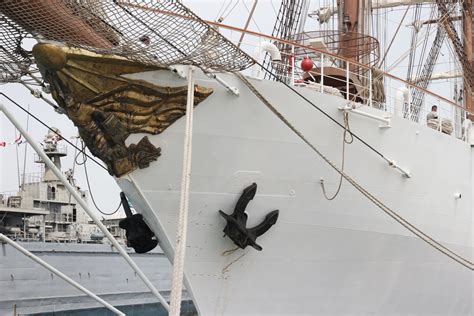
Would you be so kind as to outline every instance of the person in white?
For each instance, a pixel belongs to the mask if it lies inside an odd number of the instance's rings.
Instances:
[[[431,112],[428,113],[426,119],[428,121],[434,119],[438,119],[437,106],[435,105],[434,104],[431,108]]]

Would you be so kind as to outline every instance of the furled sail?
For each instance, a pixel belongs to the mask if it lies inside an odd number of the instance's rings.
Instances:
[[[28,68],[32,57],[21,48],[22,40],[28,33],[38,39],[51,40],[103,54],[115,54],[148,65],[165,66],[175,64],[194,64],[202,68],[217,71],[240,71],[252,65],[254,60],[234,45],[178,1],[160,1],[156,0],[146,1],[131,0],[121,1],[67,0],[46,0],[42,1],[0,1],[0,76],[0,81],[11,81],[21,76],[23,68]]]

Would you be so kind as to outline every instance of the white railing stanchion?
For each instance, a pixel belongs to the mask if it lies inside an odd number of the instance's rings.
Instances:
[[[295,56],[295,52],[294,45],[292,45],[291,48],[290,64],[291,68],[291,85],[294,86],[295,84],[295,61],[296,57]]]
[[[349,63],[347,60],[346,65],[346,98],[347,100],[351,99],[349,97],[349,74],[350,76],[349,67]]]
[[[76,288],[95,300],[114,313],[123,316],[127,314],[122,312],[106,301],[102,299],[98,296],[69,277],[35,255],[20,245],[4,235],[0,233],[0,240],[8,244],[22,253],[45,268]]]
[[[373,107],[373,93],[372,88],[373,90],[373,84],[372,80],[373,80],[372,76],[372,72],[370,68],[369,70],[369,81],[368,85],[369,93],[369,106],[372,107]]]
[[[407,113],[408,113],[406,118],[409,120],[411,120],[412,112],[412,99],[411,86],[409,86],[408,89],[408,105]]]
[[[456,136],[458,132],[458,119],[457,121],[458,113],[458,109],[454,108],[452,108],[452,112],[453,126],[453,130],[451,134],[452,137],[453,135],[456,139]],[[440,107],[440,100],[438,103],[438,107]]]
[[[320,77],[321,93],[325,92],[324,91],[324,55],[325,54],[321,53],[320,58],[321,62],[320,67],[320,73],[321,79]]]
[[[71,194],[72,196],[110,241],[120,254],[131,267],[160,302],[165,309],[169,311],[169,305],[156,288],[118,242],[101,221],[66,178],[65,176],[56,166],[39,146],[31,136],[20,124],[16,119],[5,107],[1,102],[0,104],[0,112],[3,112],[7,118],[17,129],[41,158],[46,165],[50,168],[55,175]]]

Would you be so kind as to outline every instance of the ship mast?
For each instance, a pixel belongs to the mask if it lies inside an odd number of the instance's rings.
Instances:
[[[463,45],[465,54],[467,58],[468,66],[464,68],[464,70],[470,72],[472,78],[473,68],[472,70],[473,50],[472,44],[473,46],[472,19],[472,0],[464,0],[463,5]],[[464,101],[465,107],[467,111],[473,111],[472,96],[473,87],[472,86],[472,82],[467,83],[464,79]],[[468,76],[464,73],[464,77]],[[472,116],[470,119],[473,120]]]
[[[357,35],[359,23],[359,0],[340,0],[338,3],[340,12],[342,12],[339,16],[343,18],[339,24],[342,29],[339,30],[343,33],[343,40],[341,44],[341,55],[347,58],[352,58],[357,55],[356,48],[357,50]]]

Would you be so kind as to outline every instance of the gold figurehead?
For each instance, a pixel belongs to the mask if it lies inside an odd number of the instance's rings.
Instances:
[[[119,177],[138,168],[144,168],[161,155],[161,149],[154,146],[145,135],[137,144],[126,146],[125,141],[131,133],[142,133],[159,134],[185,114],[187,94],[187,86],[177,87],[161,87],[145,81],[129,79],[121,75],[157,70],[164,70],[168,68],[144,65],[115,55],[103,55],[79,49],[48,43],[40,43],[33,48],[33,54],[46,82],[50,84],[53,98],[78,128],[81,137],[91,152],[107,164],[109,173]],[[194,106],[198,104],[209,96],[214,90],[195,85],[194,92]]]

